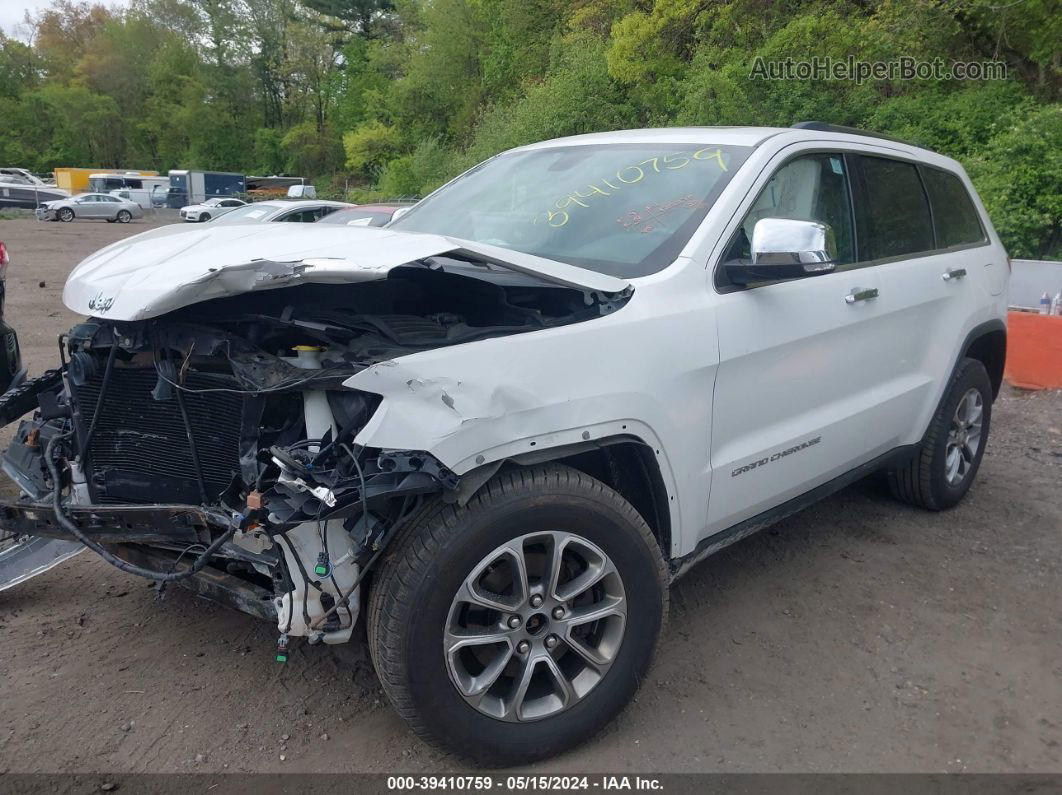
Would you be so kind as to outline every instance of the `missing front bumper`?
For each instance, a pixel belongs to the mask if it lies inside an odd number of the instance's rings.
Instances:
[[[211,534],[230,527],[225,516],[191,506],[177,505],[151,506],[112,506],[84,505],[67,507],[68,517],[87,535],[100,543],[113,544],[112,553],[132,564],[161,572],[180,571],[190,566],[194,557],[179,553],[176,549],[210,542]],[[52,507],[17,503],[0,503],[0,532],[13,533],[23,537],[0,554],[0,591],[44,572],[86,548],[59,525]],[[208,565],[193,576],[175,583],[207,599],[267,621],[276,621],[272,591],[244,578]],[[157,543],[170,548],[151,547]]]
[[[189,545],[210,542],[216,533],[228,530],[231,526],[230,520],[222,514],[189,505],[151,505],[141,506],[73,505],[66,508],[67,515],[85,534],[100,543],[127,543]],[[69,540],[77,540],[61,526],[51,506],[13,502],[0,502],[0,530],[21,535]]]

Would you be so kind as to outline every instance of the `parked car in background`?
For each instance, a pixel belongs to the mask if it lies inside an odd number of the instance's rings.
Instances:
[[[355,206],[348,203],[325,200],[271,200],[251,204],[235,209],[218,219],[214,219],[212,223],[221,224],[287,222],[313,223],[341,209],[349,209]]]
[[[0,240],[0,394],[24,380],[25,372],[22,366],[20,349],[16,331],[6,323],[4,317],[4,307],[6,295],[6,275],[10,260],[8,250],[4,243]]]
[[[361,226],[382,227],[392,220],[396,213],[401,210],[407,210],[414,205],[406,203],[359,205],[353,208],[337,211],[321,219],[322,223],[353,226]]]
[[[179,210],[181,219],[188,222],[205,222],[229,213],[239,207],[247,206],[247,203],[239,199],[228,197],[230,198],[215,198],[209,199],[199,204],[195,204],[183,207]]]
[[[70,222],[78,218],[101,220],[112,222],[126,223],[143,217],[143,210],[136,202],[108,194],[92,193],[84,193],[66,199],[48,202],[37,209],[36,214],[39,220]]]
[[[157,209],[166,208],[169,202],[170,190],[169,186],[156,186],[151,193],[151,203],[152,207]]]

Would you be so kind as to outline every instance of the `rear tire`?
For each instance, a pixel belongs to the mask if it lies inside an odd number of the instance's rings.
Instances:
[[[916,455],[904,465],[889,472],[889,482],[893,496],[899,500],[932,511],[946,510],[959,503],[971,487],[981,463],[989,433],[993,393],[990,379],[984,366],[980,361],[965,357],[956,370]]]
[[[644,520],[622,497],[600,482],[568,466],[550,465],[502,472],[484,486],[464,507],[433,501],[420,510],[395,542],[377,575],[369,600],[367,626],[370,653],[384,688],[398,712],[421,737],[456,754],[488,766],[522,763],[562,753],[589,739],[626,707],[647,671],[667,613],[667,575],[661,551]],[[481,633],[490,633],[492,640],[484,644]]]
[[[62,208],[58,211],[57,216],[58,220],[62,222],[70,222],[74,220],[75,215],[72,209],[68,208]]]

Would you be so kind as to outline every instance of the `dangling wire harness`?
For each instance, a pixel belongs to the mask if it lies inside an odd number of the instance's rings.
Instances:
[[[53,436],[48,443],[45,453],[45,462],[53,482],[52,501],[57,520],[64,529],[114,567],[122,571],[159,582],[171,582],[190,578],[206,566],[213,554],[235,534],[236,527],[230,528],[206,548],[202,554],[194,561],[189,569],[178,572],[165,573],[139,567],[120,558],[82,532],[80,528],[66,515],[61,496],[61,482],[57,465],[53,456],[55,445],[61,439],[69,438],[73,432]]]

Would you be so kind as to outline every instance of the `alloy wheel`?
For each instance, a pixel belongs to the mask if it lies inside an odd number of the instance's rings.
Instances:
[[[451,681],[468,704],[491,717],[508,722],[528,722],[556,715],[578,704],[605,676],[616,658],[624,636],[627,611],[624,584],[614,564],[599,547],[579,536],[559,530],[524,535],[494,549],[474,567],[452,600],[444,633],[444,654]]]
[[[980,390],[971,387],[963,396],[956,408],[947,437],[945,457],[945,477],[950,486],[956,486],[963,482],[970,472],[981,445],[982,431],[983,399]]]

